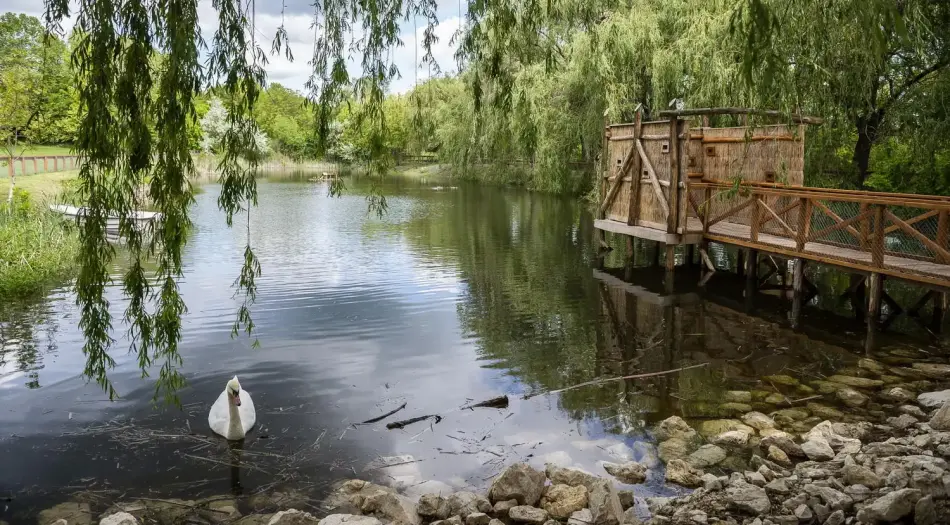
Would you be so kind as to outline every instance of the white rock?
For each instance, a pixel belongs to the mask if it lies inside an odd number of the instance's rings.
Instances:
[[[769,428],[774,428],[775,424],[774,420],[765,414],[760,412],[748,412],[742,418],[742,422],[749,426],[758,430],[763,430]]]
[[[719,434],[712,438],[713,444],[735,447],[745,446],[748,442],[750,437],[749,433],[742,430],[733,430]]]
[[[585,508],[579,511],[573,513],[566,523],[569,525],[589,525],[593,522],[593,517],[591,511]]]
[[[918,404],[928,409],[933,409],[941,407],[948,401],[950,401],[950,389],[947,390],[930,392],[920,394],[917,398]]]
[[[303,525],[311,523],[315,525],[322,522],[308,513],[295,509],[290,509],[278,512],[271,517],[266,525]],[[343,522],[335,523],[329,522],[325,525],[338,525]],[[355,518],[363,518],[363,516],[352,516]],[[351,516],[349,515],[335,515],[338,516]],[[380,523],[377,519],[376,524]],[[361,524],[368,525],[370,524]]]
[[[319,521],[319,525],[381,525],[381,522],[377,518],[370,516],[366,516],[346,514],[331,514]]]
[[[819,437],[814,437],[801,444],[802,450],[809,459],[815,461],[828,461],[834,458],[835,454],[831,446],[823,439]]]
[[[133,515],[126,512],[119,512],[108,516],[99,521],[99,525],[138,525],[138,520]]]

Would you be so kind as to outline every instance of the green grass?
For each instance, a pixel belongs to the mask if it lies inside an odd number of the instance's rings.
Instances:
[[[36,294],[69,278],[75,271],[76,254],[78,249],[78,235],[61,217],[32,202],[26,192],[17,192],[13,209],[4,202],[0,207],[0,297],[16,297]]]
[[[63,193],[65,183],[76,178],[79,170],[70,170],[57,172],[32,175],[17,175],[16,180],[16,187],[27,191],[37,204],[47,204],[51,201],[55,201],[58,196]],[[9,188],[9,178],[4,175],[0,179],[0,200],[5,202]]]
[[[22,156],[43,156],[66,155],[74,155],[71,151],[71,146],[51,145],[31,145],[26,148]],[[19,156],[19,147],[15,151]],[[2,155],[6,155],[5,150]]]

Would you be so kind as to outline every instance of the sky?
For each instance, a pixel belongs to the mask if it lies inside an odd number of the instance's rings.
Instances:
[[[312,0],[284,0],[283,18],[290,40],[290,46],[295,60],[291,62],[281,56],[270,56],[271,42],[282,19],[282,3],[278,0],[259,0],[256,4],[256,21],[258,44],[268,55],[269,62],[266,67],[269,83],[277,82],[285,86],[302,92],[310,72],[308,64],[314,40]],[[423,55],[422,44],[426,21],[420,17],[416,20],[416,29],[412,19],[402,21],[400,38],[405,44],[394,51],[393,60],[400,72],[401,78],[395,79],[390,87],[390,93],[405,93],[416,83],[429,77],[428,67],[421,64]],[[437,14],[439,23],[435,30],[439,41],[433,45],[433,54],[442,73],[452,73],[458,69],[454,58],[455,46],[450,42],[461,21],[459,14],[462,4],[458,1],[439,0]],[[216,13],[212,6],[212,0],[199,0],[199,23],[205,43],[211,43],[217,21]],[[1,0],[0,11],[22,12],[42,19],[44,4],[43,0]],[[360,56],[351,56],[349,61],[351,74],[359,74]],[[75,18],[64,21],[64,29],[71,30]],[[416,72],[416,59],[422,67]]]

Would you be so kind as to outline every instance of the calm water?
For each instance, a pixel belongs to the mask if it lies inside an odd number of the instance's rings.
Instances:
[[[207,186],[194,207],[195,232],[187,247],[182,291],[188,306],[181,349],[188,386],[181,393],[182,411],[153,403],[154,383],[142,379],[118,330],[112,378],[123,398],[113,403],[79,377],[84,361],[73,293],[64,288],[34,302],[0,305],[0,498],[0,519],[15,522],[80,490],[96,505],[137,495],[197,497],[232,492],[250,495],[270,488],[301,491],[315,507],[331,481],[366,476],[410,491],[444,487],[483,487],[503,465],[520,459],[540,465],[549,460],[602,473],[598,461],[626,458],[648,461],[652,451],[644,428],[674,412],[689,417],[709,417],[719,391],[750,387],[761,374],[781,372],[812,378],[853,361],[862,345],[863,328],[849,321],[836,296],[847,288],[847,277],[827,272],[812,276],[825,292],[811,304],[835,311],[841,318],[809,311],[805,331],[791,332],[784,317],[788,302],[776,295],[761,294],[753,306],[742,297],[741,281],[718,275],[702,294],[694,287],[697,277],[684,270],[673,295],[662,295],[662,277],[644,269],[624,275],[634,286],[592,272],[590,220],[579,202],[520,191],[433,180],[390,180],[385,186],[390,211],[382,220],[366,212],[368,184],[351,180],[344,198],[327,198],[327,187],[301,176],[262,180],[259,206],[252,214],[253,243],[264,268],[253,313],[261,348],[229,335],[237,306],[230,289],[242,259],[244,228],[228,230],[216,206],[217,186]],[[212,436],[205,420],[210,405],[234,373],[254,398],[259,422],[239,452]],[[659,371],[708,361],[709,365],[670,376],[618,382],[523,400],[520,394],[557,389],[596,378]],[[457,410],[461,405],[506,393],[512,398],[509,409]],[[435,413],[444,415],[440,423],[422,422],[400,430],[386,430],[384,422]],[[669,493],[659,468],[638,495]],[[406,403],[406,408],[382,423],[352,426]],[[368,464],[376,457],[411,455],[388,469]],[[118,290],[108,291],[117,317],[125,305]],[[920,346],[925,339],[891,340],[890,344]],[[916,337],[923,333],[908,321],[900,325]],[[714,255],[726,263],[732,255],[718,250]]]

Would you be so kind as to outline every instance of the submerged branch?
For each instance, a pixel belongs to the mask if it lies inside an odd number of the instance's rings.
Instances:
[[[687,370],[708,366],[709,362],[665,371],[641,374],[594,380],[567,387],[561,389],[530,393],[523,396],[523,399],[528,399],[542,395],[559,393],[583,387],[597,385],[629,379],[635,379],[659,376],[666,375]]]

